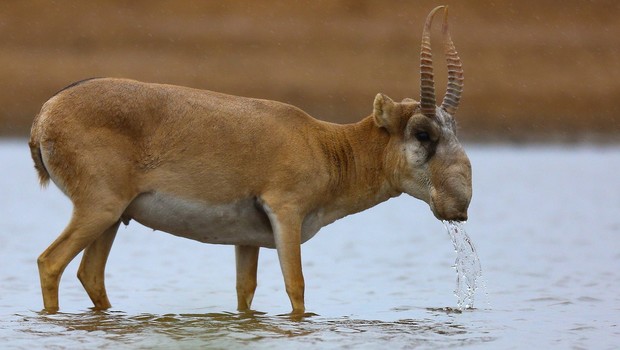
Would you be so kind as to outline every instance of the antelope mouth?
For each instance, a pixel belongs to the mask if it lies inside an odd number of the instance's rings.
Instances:
[[[431,203],[430,208],[436,218],[442,221],[467,221],[468,215],[467,209],[463,210],[459,210],[455,208],[450,207],[450,208],[441,209]]]
[[[447,195],[434,188],[431,189],[430,203],[429,203],[431,210],[436,218],[440,220],[455,221],[466,221],[468,218],[468,210],[471,198],[471,194],[463,193],[455,195]]]

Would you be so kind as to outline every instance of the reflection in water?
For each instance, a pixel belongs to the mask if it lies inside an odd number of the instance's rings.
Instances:
[[[427,311],[435,314],[432,318],[420,319],[405,319],[392,322],[343,318],[328,319],[317,316],[296,320],[283,316],[270,316],[259,312],[248,313],[166,314],[162,315],[148,314],[129,315],[119,311],[94,311],[74,314],[62,313],[55,314],[37,313],[30,315],[18,315],[12,327],[28,337],[34,336],[46,339],[46,344],[66,348],[85,343],[93,344],[93,339],[99,339],[99,347],[116,347],[131,346],[148,347],[208,346],[212,348],[226,348],[236,345],[250,345],[254,347],[282,347],[281,339],[288,338],[287,347],[294,344],[297,348],[320,343],[338,346],[360,346],[389,341],[393,348],[449,346],[457,346],[494,340],[485,332],[471,331],[451,317],[451,312],[440,308]]]

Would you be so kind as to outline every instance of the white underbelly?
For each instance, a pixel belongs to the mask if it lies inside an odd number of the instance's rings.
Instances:
[[[275,242],[271,224],[266,213],[256,198],[252,197],[227,204],[221,204],[213,205],[205,202],[182,199],[171,195],[154,192],[142,194],[132,201],[123,214],[124,219],[133,219],[145,226],[179,236],[206,243],[237,245],[248,245],[275,248]],[[302,241],[305,241],[315,235],[320,228],[315,216],[305,219],[302,228]]]

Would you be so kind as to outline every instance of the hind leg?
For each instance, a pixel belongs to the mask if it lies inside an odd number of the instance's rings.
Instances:
[[[95,309],[100,310],[107,309],[111,307],[105,288],[105,268],[108,256],[115,238],[121,220],[119,220],[111,226],[98,238],[85,249],[77,274],[78,278],[87,292],[94,305]]]
[[[120,206],[113,206],[103,207],[99,205],[84,205],[74,208],[73,215],[69,224],[61,234],[39,257],[37,261],[39,270],[43,299],[45,309],[50,312],[55,312],[59,309],[58,296],[58,291],[60,279],[64,270],[71,260],[73,260],[77,254],[91,244],[109,228],[119,220],[122,210],[115,210],[109,208],[116,208]]]

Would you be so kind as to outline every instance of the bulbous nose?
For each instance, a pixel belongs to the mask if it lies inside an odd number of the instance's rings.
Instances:
[[[431,182],[430,195],[430,203],[431,209],[436,217],[441,220],[446,220],[465,221],[468,217],[468,209],[472,195],[472,177],[471,164],[469,159],[455,137],[452,143],[447,144],[442,148],[437,150],[437,153],[430,165]]]
[[[433,213],[439,220],[445,220],[466,221],[468,218],[468,209],[471,199],[472,194],[471,185],[471,176],[453,175],[442,182],[440,187],[431,187],[430,206]]]

